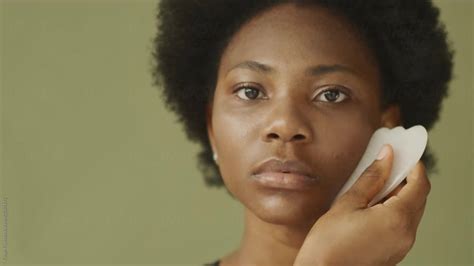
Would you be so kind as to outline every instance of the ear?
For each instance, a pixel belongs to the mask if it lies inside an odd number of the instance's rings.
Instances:
[[[211,103],[207,105],[206,110],[206,124],[208,137],[211,144],[211,147],[214,153],[215,151],[216,153],[214,136],[213,130],[212,123],[212,103]]]
[[[401,125],[401,117],[399,105],[393,104],[387,107],[382,113],[380,123],[381,127],[393,128],[397,126]]]

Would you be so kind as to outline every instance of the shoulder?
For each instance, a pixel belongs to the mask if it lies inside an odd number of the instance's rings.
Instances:
[[[220,260],[216,260],[216,261],[209,263],[204,264],[204,266],[219,266],[220,264]]]

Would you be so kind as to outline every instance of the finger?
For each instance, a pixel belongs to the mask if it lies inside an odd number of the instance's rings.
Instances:
[[[386,196],[387,199],[398,194],[401,190],[407,183],[407,181],[405,178],[395,189]]]
[[[426,205],[427,199],[425,199],[422,204],[420,208],[419,209],[415,211],[414,216],[413,222],[414,228],[415,229],[417,228],[421,220],[424,213],[424,212]]]
[[[407,183],[406,177],[393,191],[388,194],[390,197],[393,196],[397,195]]]
[[[389,199],[389,198],[398,194],[399,192],[407,182],[405,178],[395,189],[382,199],[378,202],[377,201],[377,205],[378,203],[382,203]]]
[[[431,185],[428,179],[424,165],[420,160],[411,171],[407,178],[407,182],[400,190],[396,195],[396,197],[390,198],[383,205],[397,207],[408,208],[412,211],[422,208],[431,189]]]
[[[366,208],[368,204],[378,192],[382,189],[384,184],[388,178],[392,167],[393,159],[393,149],[390,144],[385,144],[382,148],[377,158],[361,175],[358,179],[346,193],[344,193],[336,203],[339,207],[355,209],[362,208]]]

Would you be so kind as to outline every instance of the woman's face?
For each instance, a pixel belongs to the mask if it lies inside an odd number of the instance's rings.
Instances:
[[[369,49],[356,32],[345,20],[320,7],[300,8],[285,3],[268,10],[249,21],[232,37],[221,58],[214,98],[209,107],[207,127],[212,148],[218,155],[219,168],[227,189],[252,212],[262,220],[278,224],[304,225],[311,224],[328,209],[334,197],[351,174],[363,154],[373,132],[381,126],[395,126],[398,112],[390,109],[384,113],[379,110],[380,85],[378,68]],[[253,174],[257,166],[271,157],[283,160],[296,160],[308,167],[314,180],[304,188],[272,187],[262,185]]]

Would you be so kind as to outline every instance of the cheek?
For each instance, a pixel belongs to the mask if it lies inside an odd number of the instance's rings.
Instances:
[[[246,154],[248,154],[249,147],[253,146],[251,142],[257,137],[252,135],[249,123],[238,117],[223,114],[213,121],[215,136],[216,146],[218,154],[218,159],[220,172],[226,186],[231,192],[234,190],[236,181],[241,177],[245,175],[243,165],[246,165]]]
[[[327,179],[329,189],[336,193],[350,176],[357,165],[363,154],[372,135],[376,128],[376,123],[365,118],[367,116],[361,115],[352,115],[346,119],[337,122],[327,123],[327,130],[323,130],[319,131],[321,161],[324,162],[324,175]]]

